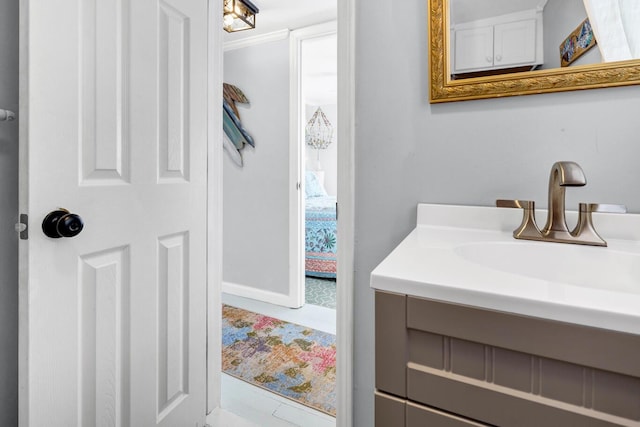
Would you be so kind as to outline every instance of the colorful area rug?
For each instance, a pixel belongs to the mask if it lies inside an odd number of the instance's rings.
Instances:
[[[336,395],[335,391],[336,377],[335,359],[336,355],[335,335],[323,332],[231,306],[223,305],[222,354],[222,366],[223,372],[333,416],[336,414]]]

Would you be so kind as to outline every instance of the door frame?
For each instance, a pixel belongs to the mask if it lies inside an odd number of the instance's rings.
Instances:
[[[302,68],[301,57],[303,41],[332,35],[337,33],[337,24],[335,20],[329,22],[315,25],[292,31],[289,33],[290,83],[289,93],[290,97],[289,108],[290,117],[289,142],[289,207],[289,279],[288,306],[294,308],[302,307],[305,302],[305,192],[304,172],[305,166],[304,131],[305,127],[302,85]]]
[[[223,205],[223,132],[222,122],[223,112],[223,45],[222,37],[223,7],[223,0],[207,0],[209,4],[208,12],[209,22],[208,92],[209,99],[207,127],[208,141],[208,175],[207,179],[208,197],[207,257],[208,261],[207,276],[208,284],[207,297],[207,415],[221,406],[222,345],[221,346],[222,311]]]
[[[353,423],[354,314],[355,224],[355,62],[356,49],[355,34],[356,27],[355,20],[356,0],[339,0],[337,9],[338,39],[338,139],[338,192],[337,196],[339,209],[338,231],[337,284],[337,403],[337,427],[351,427]]]

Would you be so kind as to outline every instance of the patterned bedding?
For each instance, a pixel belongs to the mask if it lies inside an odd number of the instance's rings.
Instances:
[[[326,278],[336,278],[337,232],[336,209],[336,197],[326,196],[324,197],[309,197],[305,199],[306,204],[305,215],[305,272],[307,276]]]

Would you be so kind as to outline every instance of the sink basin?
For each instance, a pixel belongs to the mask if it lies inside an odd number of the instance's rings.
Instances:
[[[488,242],[463,244],[453,248],[456,254],[466,260],[495,270],[555,283],[561,283],[590,288],[640,294],[640,255],[604,248],[574,245],[516,241],[511,242]]]
[[[484,207],[419,204],[416,227],[371,273],[371,286],[376,290],[516,314],[612,330],[640,335],[640,214],[600,214],[594,217],[597,229],[610,245],[606,248],[569,244],[515,240],[512,234],[514,228],[520,223],[522,214],[516,210]],[[577,216],[576,212],[567,212],[567,222],[575,224]],[[547,212],[540,212],[540,217],[545,217]]]

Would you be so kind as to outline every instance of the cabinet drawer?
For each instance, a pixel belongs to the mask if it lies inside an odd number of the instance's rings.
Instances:
[[[406,407],[406,427],[422,427],[426,426],[441,427],[487,427],[487,425],[479,423],[463,418],[439,411],[435,409],[416,404],[412,402],[407,402]]]
[[[409,297],[406,304],[407,328],[461,339],[529,354],[613,372],[634,377],[640,377],[640,335],[635,335],[549,320],[463,306],[414,297]]]
[[[402,399],[377,391],[375,393],[375,427],[405,427],[405,412],[406,400]]]
[[[414,365],[410,363],[408,371],[408,395],[411,400],[428,404],[462,416],[478,420],[493,426],[509,426],[530,427],[553,426],[607,427],[622,426],[636,426],[640,425],[636,420],[625,419],[575,405],[570,405],[537,395],[515,391],[508,388],[446,372],[440,372],[434,369]]]

